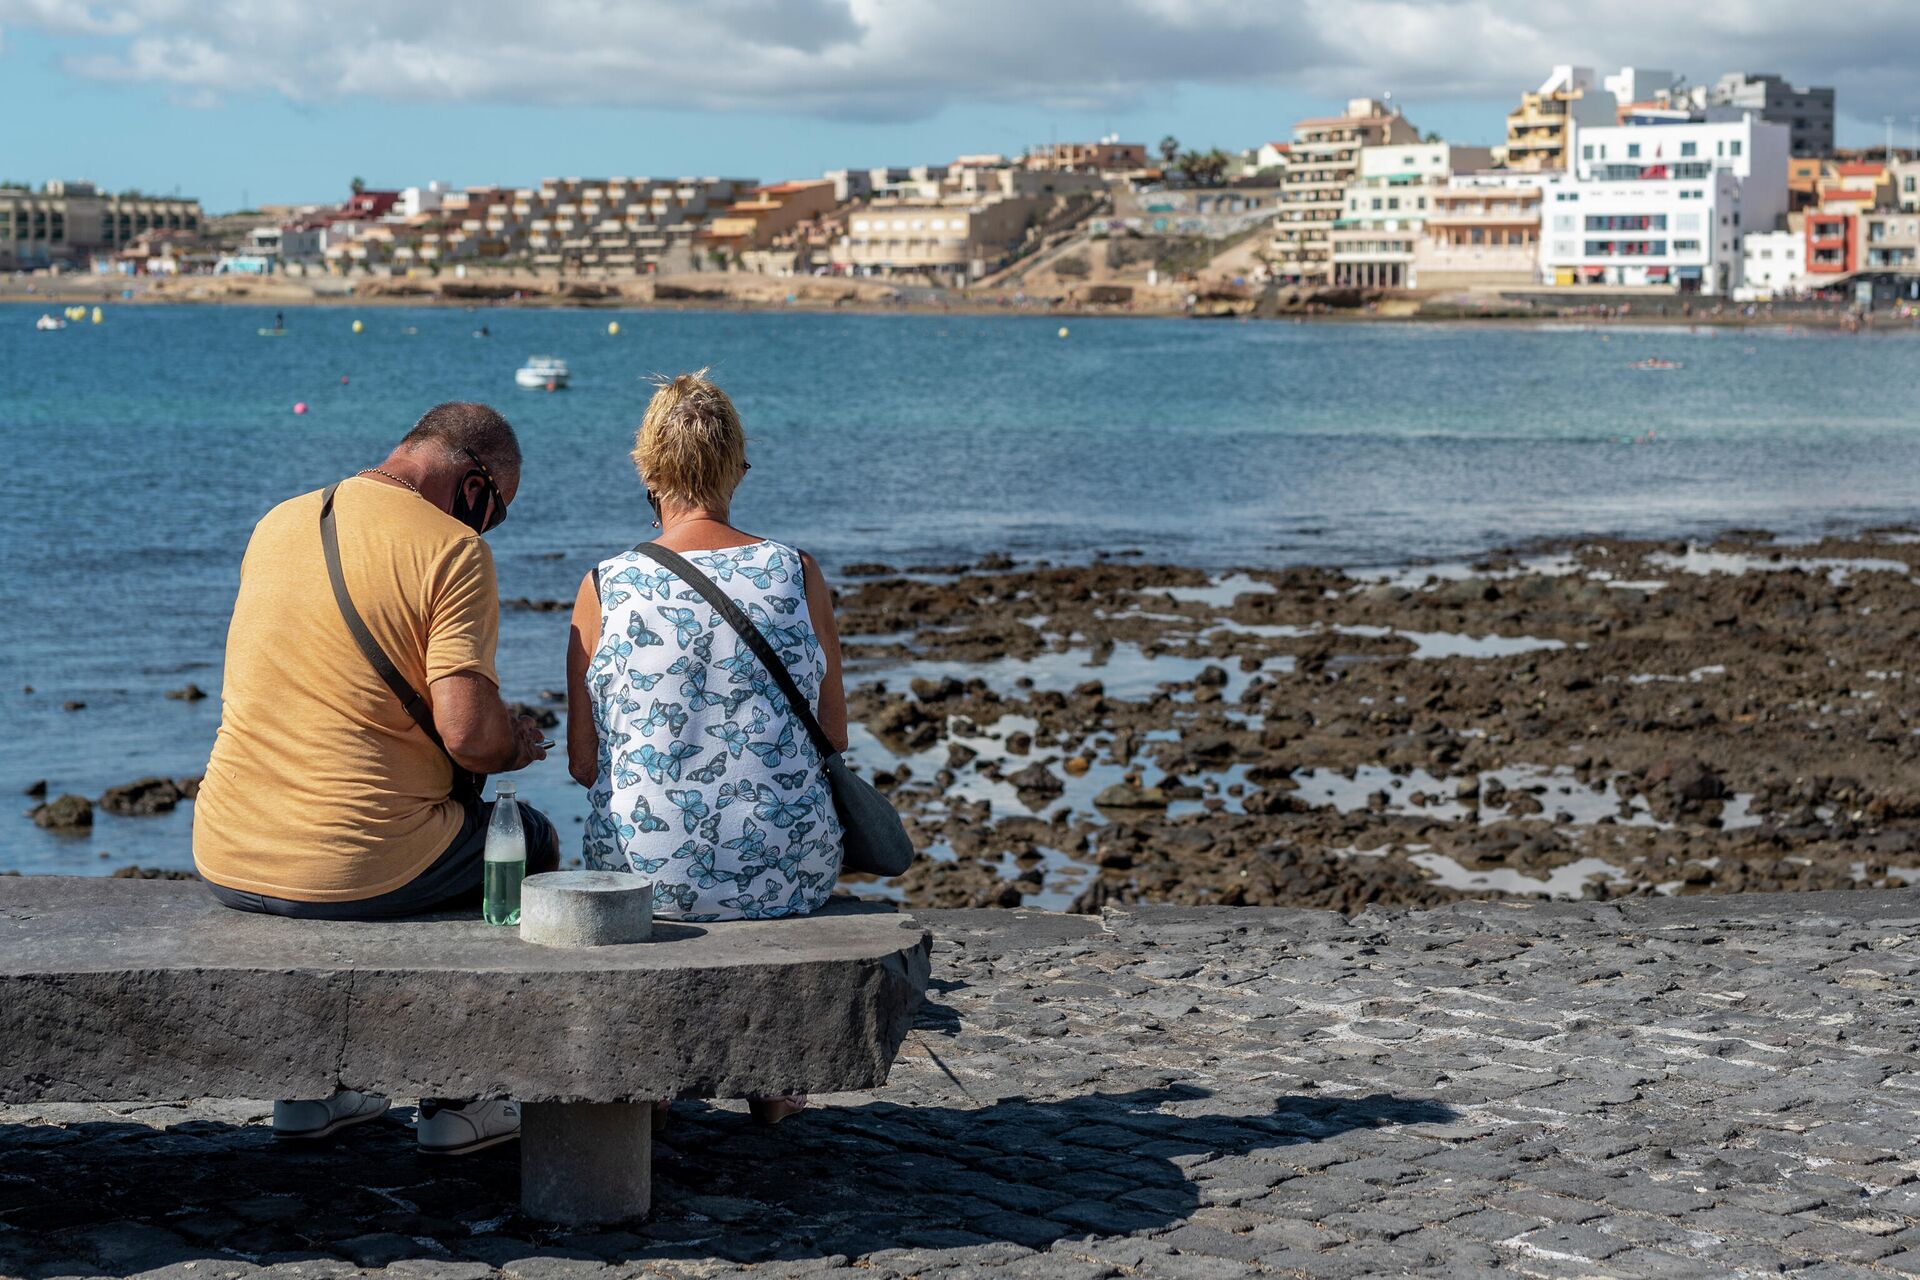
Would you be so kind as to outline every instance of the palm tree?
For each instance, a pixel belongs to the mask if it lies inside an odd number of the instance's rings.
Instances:
[[[350,189],[353,195],[357,196],[363,193],[366,185],[363,178],[356,176],[351,179],[350,185]]]
[[[1180,144],[1176,137],[1170,134],[1162,138],[1158,145],[1158,149],[1163,161],[1164,168],[1173,168],[1180,153]]]

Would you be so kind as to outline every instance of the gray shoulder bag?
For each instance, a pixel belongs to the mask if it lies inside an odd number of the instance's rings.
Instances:
[[[883,877],[898,876],[907,870],[915,858],[915,849],[894,806],[870,783],[853,772],[822,730],[810,706],[777,653],[744,612],[713,580],[677,553],[654,543],[642,543],[633,550],[670,570],[701,594],[751,649],[782,694],[820,756],[844,832],[843,869]],[[596,569],[595,587],[600,588]]]

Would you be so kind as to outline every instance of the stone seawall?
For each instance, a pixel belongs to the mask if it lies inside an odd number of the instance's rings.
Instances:
[[[1668,1276],[1920,1274],[1920,891],[1572,903],[1465,903],[1416,914],[1150,907],[1085,918],[1018,911],[920,911],[937,937],[931,993],[885,1089],[832,1097],[776,1130],[751,1129],[737,1105],[681,1104],[659,1138],[654,1216],[625,1230],[571,1233],[538,1227],[514,1213],[518,1165],[511,1147],[452,1162],[418,1158],[401,1124],[372,1124],[318,1151],[274,1147],[257,1102],[0,1108],[0,1276],[163,1275],[173,1280],[380,1275],[438,1280],[712,1274],[1032,1277],[1473,1274]]]

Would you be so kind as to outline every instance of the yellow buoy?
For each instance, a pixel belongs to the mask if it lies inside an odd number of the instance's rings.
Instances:
[[[356,318],[352,323],[352,332],[356,334],[363,332],[363,322]]]
[[[103,322],[103,313],[101,308],[97,306],[93,308],[91,315],[91,323],[98,325]]]
[[[620,331],[620,324],[616,321],[610,321],[607,326],[607,332],[609,336],[617,336]]]
[[[1058,337],[1065,340],[1069,335],[1069,328],[1063,325],[1058,330]]]

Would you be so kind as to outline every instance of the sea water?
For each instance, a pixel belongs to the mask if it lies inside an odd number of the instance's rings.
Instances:
[[[287,309],[285,338],[259,339],[273,308],[108,305],[101,324],[36,333],[40,305],[0,306],[0,633],[0,797],[34,783],[90,796],[142,776],[202,773],[217,725],[224,640],[249,531],[271,505],[376,464],[425,408],[448,399],[488,400],[514,422],[527,462],[510,520],[489,536],[503,597],[571,601],[588,566],[651,535],[651,516],[627,455],[655,373],[711,367],[742,409],[754,465],[733,506],[741,526],[811,550],[830,575],[855,560],[909,567],[974,562],[989,551],[1069,563],[1119,551],[1206,568],[1402,564],[1414,558],[1458,559],[1531,537],[1600,533],[1685,538],[1740,524],[1799,534],[1913,518],[1920,509],[1920,435],[1910,423],[1920,335],[1408,324],[1340,325],[1079,317],[1064,341],[1048,317],[621,311],[615,338],[602,311],[366,307]],[[31,826],[23,797],[0,820],[0,870],[100,874],[125,865],[190,868],[191,804],[157,818],[98,813],[89,837],[69,838]],[[497,665],[508,698],[538,703],[564,686],[568,613],[506,610]],[[560,753],[514,776],[576,853],[584,801]],[[565,357],[575,376],[564,393],[518,390],[512,375],[530,354]],[[1683,369],[1651,373],[1630,367],[1648,355],[1681,359]],[[212,695],[198,702],[163,697],[191,681]]]

